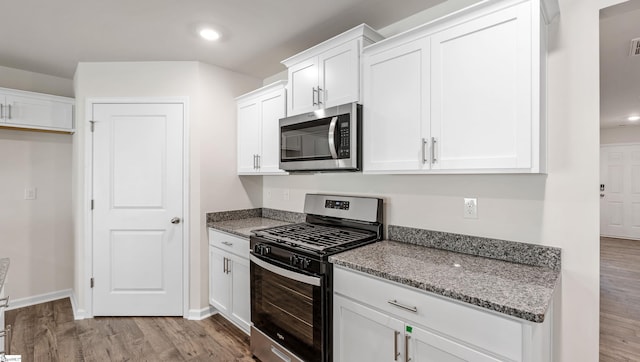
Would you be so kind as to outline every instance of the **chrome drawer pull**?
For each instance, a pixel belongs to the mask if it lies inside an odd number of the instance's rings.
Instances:
[[[410,311],[416,313],[418,312],[417,307],[413,307],[405,305],[402,304],[397,302],[397,300],[389,300],[388,303],[394,306]]]
[[[221,242],[221,243],[227,246],[233,246],[233,243],[225,241]]]
[[[408,362],[412,360],[411,356],[410,358],[409,355],[409,339],[412,338],[408,335],[405,335],[405,356],[406,362]]]

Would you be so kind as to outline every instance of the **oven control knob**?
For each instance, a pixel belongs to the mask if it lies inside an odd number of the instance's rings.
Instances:
[[[303,268],[308,268],[310,264],[310,259],[306,258],[301,258],[300,265]]]
[[[270,248],[271,247],[260,244],[258,244],[254,246],[254,250],[257,254],[262,255],[266,255],[270,253]]]
[[[299,262],[300,258],[296,255],[291,255],[290,258],[290,264],[293,266],[297,266]]]

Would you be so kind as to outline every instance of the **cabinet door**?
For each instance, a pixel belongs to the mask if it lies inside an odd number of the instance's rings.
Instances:
[[[318,57],[319,83],[319,108],[327,108],[347,103],[359,101],[359,75],[360,71],[359,66],[359,45],[358,41],[352,41],[329,50],[323,53]]]
[[[68,131],[73,130],[73,107],[71,104],[34,97],[30,97],[11,95],[7,95],[4,110],[4,124],[20,127],[26,127],[40,129],[46,129]]]
[[[397,171],[413,171],[429,169],[429,144],[424,144],[422,140],[430,140],[429,126],[429,43],[427,38],[422,38],[385,51],[364,57],[364,68],[363,167],[364,172]]]
[[[431,37],[432,69],[431,79],[432,105],[431,111],[432,133],[437,140],[435,169],[511,169],[530,168],[532,164],[532,54],[530,3],[524,3],[476,19],[435,34]]]
[[[250,308],[250,268],[248,260],[237,256],[231,255],[230,271],[231,279],[231,317],[244,329],[246,333],[249,333],[251,319]]]
[[[402,341],[403,322],[348,299],[334,294],[334,362],[364,361],[375,362],[404,361],[404,351]]]
[[[221,313],[227,315],[230,309],[230,279],[226,271],[226,261],[228,254],[216,248],[209,246],[209,294],[210,304],[214,306]]]
[[[286,106],[285,91],[286,90],[282,89],[265,96],[261,101],[262,137],[262,148],[260,156],[260,173],[285,173],[279,167],[280,146],[279,119],[285,117]]]
[[[257,155],[259,155],[261,147],[260,104],[258,100],[245,103],[238,104],[237,116],[238,128],[238,156],[237,160],[238,164],[238,174],[257,173]]]
[[[289,88],[287,94],[287,115],[291,116],[312,111],[317,109],[318,93],[317,94],[318,80],[318,73],[317,56],[289,67],[288,70]]]
[[[467,361],[482,362],[498,362],[500,360],[448,339],[423,329],[412,327],[406,329],[412,329],[411,333],[407,333],[403,337],[408,346],[410,361],[415,362],[463,362]]]

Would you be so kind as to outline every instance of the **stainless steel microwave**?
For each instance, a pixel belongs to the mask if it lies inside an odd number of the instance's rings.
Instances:
[[[280,119],[280,159],[279,166],[282,170],[294,172],[359,171],[361,166],[361,105],[354,103],[351,103]]]

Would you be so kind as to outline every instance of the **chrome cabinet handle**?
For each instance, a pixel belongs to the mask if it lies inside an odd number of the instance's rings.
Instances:
[[[321,95],[323,91],[321,87],[320,89],[319,85],[317,88],[318,100],[318,105],[322,105],[324,103],[321,100]]]
[[[261,157],[259,154],[255,156],[257,156],[257,169],[260,169],[261,165]]]
[[[225,257],[223,257],[223,273],[227,274],[227,258]]]
[[[428,161],[425,152],[426,154],[427,145],[428,141],[424,138],[422,138],[422,145],[421,143],[422,149],[421,147],[422,153],[422,163],[424,164]]]
[[[318,91],[314,86],[312,89],[312,103],[315,107],[316,106],[320,103],[316,102],[316,95],[318,92]],[[319,96],[318,97],[319,99]]]
[[[253,168],[254,170],[257,169],[256,153],[255,155],[254,153],[253,158]]]
[[[4,105],[2,104],[0,104],[0,119],[3,119],[4,117]]]
[[[338,159],[338,157],[335,142],[335,131],[338,119],[337,115],[336,117],[333,117],[330,123],[328,135],[329,150],[333,159]]]
[[[3,298],[1,298],[0,301],[1,302],[4,304],[0,305],[0,308],[7,308],[9,305],[9,296]]]
[[[411,338],[409,335],[405,334],[405,361],[407,362],[411,361],[411,357],[409,357],[409,339]]]
[[[434,137],[432,137],[432,153],[432,163],[436,163],[438,161],[436,155],[436,147],[437,139]]]
[[[7,104],[8,112],[8,119],[12,119],[12,107],[10,103],[8,106]]]
[[[398,300],[389,300],[388,303],[394,306],[410,311],[416,313],[418,312],[417,307],[413,307],[402,304],[398,302],[396,301]]]
[[[169,221],[173,224],[179,224],[181,221],[182,220],[178,217],[174,217]]]
[[[397,361],[400,354],[398,350],[398,337],[400,334],[400,332],[398,331],[394,331],[394,361]]]
[[[233,246],[233,243],[225,241],[224,241],[221,243],[227,246]]]
[[[226,273],[229,274],[230,272],[230,259],[228,258],[224,258],[226,259],[225,263],[226,267]]]

